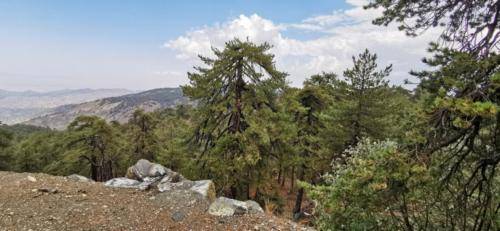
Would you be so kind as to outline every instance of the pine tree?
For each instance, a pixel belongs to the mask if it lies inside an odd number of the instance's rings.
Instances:
[[[269,140],[266,129],[269,122],[265,120],[270,114],[275,113],[275,98],[284,87],[286,74],[275,69],[274,56],[267,53],[271,47],[266,43],[258,45],[236,39],[228,42],[223,50],[212,49],[216,58],[200,57],[207,67],[197,67],[195,73],[187,73],[191,84],[183,87],[183,93],[198,102],[198,114],[200,119],[195,134],[195,140],[201,147],[201,153],[198,157],[202,166],[209,169],[209,175],[214,175],[220,180],[219,185],[229,189],[232,197],[249,198],[251,184],[258,180],[256,176],[252,176],[252,170],[267,158],[266,153],[261,152],[262,145],[268,144]]]
[[[187,142],[192,135],[193,131],[193,124],[190,117],[194,111],[189,107],[183,106],[181,105],[174,109],[167,109],[161,112],[154,114],[159,123],[155,126],[154,134],[158,141],[157,155],[155,157],[157,162],[175,171],[180,172],[186,177],[190,179],[193,179],[204,176],[200,174],[203,170],[193,166],[193,158],[192,154],[196,152],[196,147],[194,147]]]
[[[78,116],[68,127],[68,131],[67,144],[68,150],[66,154],[67,158],[76,161],[83,159],[90,167],[90,175],[93,180],[98,181],[106,181],[116,176],[116,171],[115,167],[119,160],[118,148],[119,144],[117,140],[120,139],[119,135],[115,132],[114,128],[101,118],[94,116]]]
[[[344,128],[348,134],[347,145],[355,145],[363,137],[372,137],[378,139],[383,138],[385,126],[388,124],[382,119],[391,113],[390,109],[386,107],[388,98],[385,89],[388,89],[388,81],[386,78],[390,73],[392,69],[391,64],[381,70],[377,70],[377,55],[366,50],[357,57],[352,57],[354,65],[351,69],[347,69],[344,73],[346,84],[345,95],[344,99],[339,102],[341,113],[341,123],[346,123]]]
[[[11,156],[6,153],[3,152],[5,148],[6,148],[10,145],[12,137],[12,134],[2,129],[2,124],[0,120],[0,170],[4,169],[4,170],[8,169],[8,160]]]
[[[491,54],[487,57],[477,59],[474,54],[452,51],[448,49],[440,49],[434,58],[425,61],[433,67],[433,71],[421,72],[417,74],[421,79],[421,83],[419,87],[427,92],[425,108],[427,113],[428,125],[425,133],[427,140],[421,155],[433,160],[438,166],[436,173],[441,184],[449,189],[440,194],[440,199],[454,208],[450,216],[457,224],[446,224],[450,227],[468,230],[481,230],[498,229],[498,218],[500,214],[500,195],[498,166],[500,165],[500,71],[500,55]]]
[[[442,28],[441,43],[457,49],[463,52],[467,52],[476,56],[487,56],[492,51],[496,49],[498,52],[498,43],[500,40],[500,1],[496,0],[456,0],[452,1],[434,0],[406,1],[408,0],[373,0],[365,7],[370,8],[382,8],[383,15],[372,21],[378,25],[387,25],[393,22],[399,25],[399,29],[404,31],[411,36],[417,36],[429,28],[437,27]]]
[[[499,228],[500,202],[500,190],[497,186],[500,178],[498,167],[500,163],[500,140],[498,135],[500,131],[499,92],[499,75],[500,59],[498,54],[500,37],[500,0],[466,0],[448,1],[430,0],[416,1],[394,0],[376,0],[367,7],[383,7],[383,15],[375,20],[374,24],[385,25],[394,23],[411,35],[416,36],[430,27],[442,27],[440,41],[431,44],[429,51],[435,54],[433,58],[423,60],[433,68],[429,71],[415,73],[421,80],[418,89],[425,97],[424,109],[427,114],[428,126],[424,134],[427,139],[423,146],[424,150],[420,156],[429,160],[436,168],[436,180],[444,188],[436,200],[436,204],[442,204],[441,210],[446,212],[447,222],[441,226],[450,229],[473,230],[495,230]]]
[[[134,162],[140,159],[146,159],[150,161],[154,161],[157,145],[157,138],[154,130],[158,122],[151,113],[147,113],[140,109],[134,112],[131,119],[129,120],[128,125],[129,129],[128,134],[132,137],[130,137],[133,150]]]
[[[298,180],[303,181],[311,182],[314,177],[314,174],[320,173],[319,169],[315,169],[320,161],[329,162],[329,160],[322,157],[322,147],[321,143],[320,130],[324,128],[323,122],[320,118],[320,114],[326,106],[326,100],[321,88],[312,86],[306,86],[297,94],[297,99],[302,107],[301,111],[296,112],[296,121],[298,129],[297,139],[298,152],[300,163],[297,167],[298,171]],[[297,193],[295,204],[293,211],[294,215],[301,212],[301,207],[304,194],[304,190],[301,186]]]

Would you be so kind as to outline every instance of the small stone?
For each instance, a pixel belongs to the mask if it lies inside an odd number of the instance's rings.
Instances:
[[[38,180],[36,178],[31,176],[27,176],[27,180],[32,182],[36,182]]]
[[[54,194],[58,193],[59,191],[58,189],[48,188],[41,188],[37,189],[38,192],[42,192]]]
[[[183,219],[184,221],[185,215],[185,214],[179,211],[177,211],[173,213],[171,217],[173,221],[178,222],[182,221]]]

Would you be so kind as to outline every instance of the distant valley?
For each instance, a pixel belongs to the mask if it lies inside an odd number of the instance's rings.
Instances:
[[[117,121],[121,123],[127,122],[134,111],[139,108],[148,111],[153,111],[176,106],[176,105],[189,103],[188,99],[184,97],[180,88],[161,88],[142,92],[114,97],[104,98],[82,103],[65,105],[61,106],[45,111],[43,115],[30,119],[24,122],[26,124],[57,129],[63,129],[79,115],[97,115],[109,121]]]
[[[133,93],[133,91],[122,89],[78,89],[74,90],[65,90],[46,92],[25,91],[21,92],[0,90],[0,122],[7,124],[13,124],[22,122],[45,114],[49,112],[53,109],[60,106],[70,104],[76,104],[95,100],[108,97],[119,96]]]

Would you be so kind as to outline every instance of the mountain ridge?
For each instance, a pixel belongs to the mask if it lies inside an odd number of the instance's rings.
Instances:
[[[83,115],[93,115],[101,117],[109,121],[117,121],[121,123],[127,122],[134,111],[138,109],[142,109],[148,112],[175,106],[181,104],[188,104],[190,100],[184,97],[180,88],[159,88],[137,93],[99,99],[83,103],[63,105],[50,110],[43,115],[31,119],[24,122],[26,124],[62,130],[72,121],[78,116]]]
[[[0,89],[0,122],[7,124],[13,124],[22,122],[44,114],[51,110],[51,109],[62,105],[80,103],[108,97],[117,96],[133,93],[135,92],[133,91],[125,89],[94,89],[87,88],[83,89],[65,89],[61,90],[44,92],[32,91],[11,91]]]

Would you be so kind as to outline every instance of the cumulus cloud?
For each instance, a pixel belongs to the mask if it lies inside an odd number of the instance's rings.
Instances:
[[[422,68],[421,59],[426,55],[425,50],[430,42],[437,37],[437,31],[430,31],[423,36],[415,38],[408,37],[394,26],[384,27],[371,25],[371,21],[382,13],[378,10],[365,10],[361,7],[366,4],[367,0],[346,0],[353,7],[346,10],[337,10],[327,15],[321,15],[305,19],[300,22],[289,24],[280,24],[255,14],[249,16],[243,15],[224,23],[200,28],[188,32],[184,35],[166,42],[165,46],[177,52],[177,58],[195,63],[199,54],[207,56],[211,56],[211,47],[223,48],[225,42],[234,38],[247,39],[257,43],[268,42],[274,46],[271,51],[276,55],[278,68],[289,73],[293,85],[298,86],[310,75],[325,71],[341,74],[344,69],[350,66],[352,62],[351,57],[361,52],[366,48],[378,54],[381,65],[394,64],[394,71],[391,77],[391,81],[396,84],[400,84],[406,78],[411,77],[407,74],[410,70]],[[286,37],[287,30],[296,30],[318,34],[315,39],[302,39]]]
[[[242,15],[235,19],[222,25],[218,24],[211,27],[205,26],[204,28],[187,32],[186,35],[178,37],[177,39],[169,41],[164,45],[167,47],[179,51],[178,58],[187,59],[195,57],[199,54],[204,55],[209,55],[211,52],[210,47],[222,47],[226,41],[236,38],[244,39],[248,39],[255,42],[260,43],[264,42],[277,43],[282,39],[281,34],[283,28],[278,25],[255,14],[248,17],[244,15]]]

